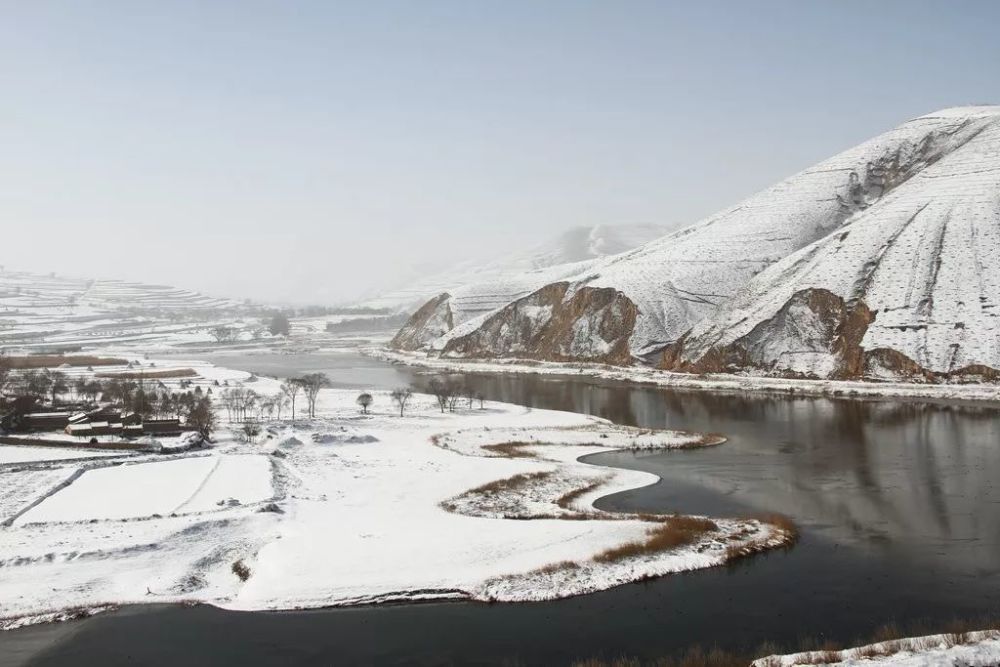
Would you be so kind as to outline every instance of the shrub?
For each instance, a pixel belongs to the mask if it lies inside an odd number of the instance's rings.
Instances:
[[[231,568],[233,573],[243,582],[245,582],[251,577],[251,570],[242,560],[238,560],[233,563]]]

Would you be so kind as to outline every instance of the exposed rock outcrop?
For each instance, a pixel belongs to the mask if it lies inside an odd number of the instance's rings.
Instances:
[[[429,301],[416,311],[392,339],[390,346],[397,350],[412,351],[422,348],[431,341],[443,335],[452,329],[454,325],[450,304],[451,296],[447,293],[443,293]]]
[[[618,291],[607,288],[581,287],[572,291],[570,283],[556,283],[547,286],[506,306],[490,316],[472,333],[450,340],[444,348],[443,355],[476,358],[493,358],[510,357],[559,361],[584,361],[624,365],[632,363],[627,341],[633,330],[637,312],[634,304]]]
[[[884,380],[938,383],[996,381],[1000,376],[996,369],[979,364],[943,372],[934,372],[897,350],[886,348],[864,349],[863,342],[877,315],[862,300],[850,304],[832,292],[822,289],[807,289],[794,294],[774,316],[758,324],[747,334],[722,345],[684,338],[665,350],[658,366],[666,370],[693,373],[759,373],[770,376],[805,379]]]
[[[850,306],[841,298],[827,290],[809,289],[797,293],[772,317],[756,325],[748,334],[719,347],[702,340],[697,346],[688,336],[665,350],[659,366],[667,370],[696,373],[717,373],[753,370],[786,377],[813,378],[822,377],[837,378],[856,377],[864,368],[864,352],[859,345],[875,315],[861,302]]]

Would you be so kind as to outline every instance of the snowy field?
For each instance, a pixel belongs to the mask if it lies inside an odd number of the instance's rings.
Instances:
[[[164,461],[150,461],[112,466],[88,471],[63,491],[50,497],[20,517],[14,524],[115,520],[210,511],[231,500],[244,504],[259,502],[272,496],[270,463],[262,456],[219,455],[215,456],[195,456]]]
[[[693,520],[704,528],[676,547],[620,556],[607,555],[624,545],[646,544],[658,528],[671,527],[683,517],[622,515],[597,511],[591,504],[602,495],[657,482],[652,474],[580,464],[582,455],[618,448],[667,449],[720,444],[720,438],[626,428],[585,416],[492,403],[441,413],[431,397],[416,395],[402,418],[386,393],[375,393],[374,415],[360,415],[353,391],[323,390],[316,419],[270,423],[257,443],[247,443],[223,428],[212,448],[167,456],[145,455],[84,462],[43,460],[1,470],[0,514],[8,524],[0,528],[0,617],[8,628],[64,610],[134,603],[197,601],[243,610],[303,608],[418,599],[542,600],[585,593],[652,576],[717,565],[734,556],[785,543],[790,537],[777,526],[752,519]],[[240,375],[223,369],[204,368],[204,383]],[[261,378],[252,385],[262,395],[277,390],[277,381]]]

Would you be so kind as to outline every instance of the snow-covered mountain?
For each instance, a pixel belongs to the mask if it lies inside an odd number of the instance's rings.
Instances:
[[[979,130],[958,148],[920,171],[892,193],[858,212],[842,230],[826,236],[764,270],[716,314],[701,321],[665,361],[665,366],[717,371],[731,366],[758,368],[782,374],[827,377],[908,377],[930,380],[953,376],[997,378],[1000,367],[1000,206],[1000,107],[985,109],[953,109],[934,115],[946,119],[971,119]]]
[[[603,225],[573,228],[542,244],[484,263],[466,262],[448,271],[413,282],[407,287],[364,302],[365,307],[411,312],[430,300],[435,305],[423,308],[397,339],[397,345],[411,350],[448,331],[454,326],[491,311],[544,285],[576,274],[586,269],[597,259],[629,250],[668,233],[670,227],[647,224],[643,225]]]
[[[670,369],[695,371],[744,370],[794,376],[943,378],[951,374],[987,375],[1000,366],[1000,343],[994,310],[1000,284],[1000,107],[961,107],[922,116],[787,179],[710,218],[628,252],[592,262],[578,271],[462,325],[430,344],[447,356],[514,357],[630,363],[638,357]]]

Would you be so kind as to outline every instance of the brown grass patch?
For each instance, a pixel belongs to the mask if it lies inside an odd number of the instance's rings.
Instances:
[[[905,634],[896,623],[891,621],[877,628],[873,634],[871,639],[871,643],[880,643],[903,638]]]
[[[705,534],[718,528],[717,524],[708,519],[698,517],[676,516],[662,521],[660,525],[649,530],[645,541],[634,541],[606,550],[593,557],[595,561],[603,563],[615,562],[633,557],[658,553],[696,542]]]
[[[489,452],[495,453],[507,458],[535,458],[533,454],[521,448],[539,443],[515,442],[504,443],[488,445],[484,445],[480,448]]]
[[[871,644],[855,649],[853,652],[853,656],[860,659],[874,659],[884,657],[891,654],[891,650],[887,647]]]
[[[797,540],[799,534],[798,527],[791,518],[785,515],[777,513],[765,513],[755,515],[750,517],[756,520],[774,526],[793,540]]]
[[[552,563],[539,568],[533,571],[534,573],[543,574],[553,574],[559,571],[568,570],[579,569],[580,565],[573,561],[567,560],[559,562]]]
[[[72,367],[128,365],[128,360],[124,359],[81,355],[66,356],[60,355],[30,355],[26,356],[11,356],[7,358],[12,369],[20,369],[55,368],[66,364]]]
[[[527,484],[547,478],[553,474],[550,472],[537,472],[533,473],[523,473],[507,478],[497,480],[472,489],[466,493],[473,494],[490,494],[506,492],[515,490]]]
[[[826,649],[811,653],[799,659],[797,664],[824,665],[841,661],[841,651],[834,649]]]
[[[128,379],[132,380],[145,379],[159,379],[182,378],[194,377],[199,374],[191,368],[184,368],[180,369],[173,369],[142,371],[133,371],[111,372],[97,373],[95,377],[105,379]]]
[[[566,493],[557,500],[557,504],[561,509],[572,511],[570,505],[576,500],[584,495],[593,491],[603,484],[603,480],[598,480],[586,485]]]

